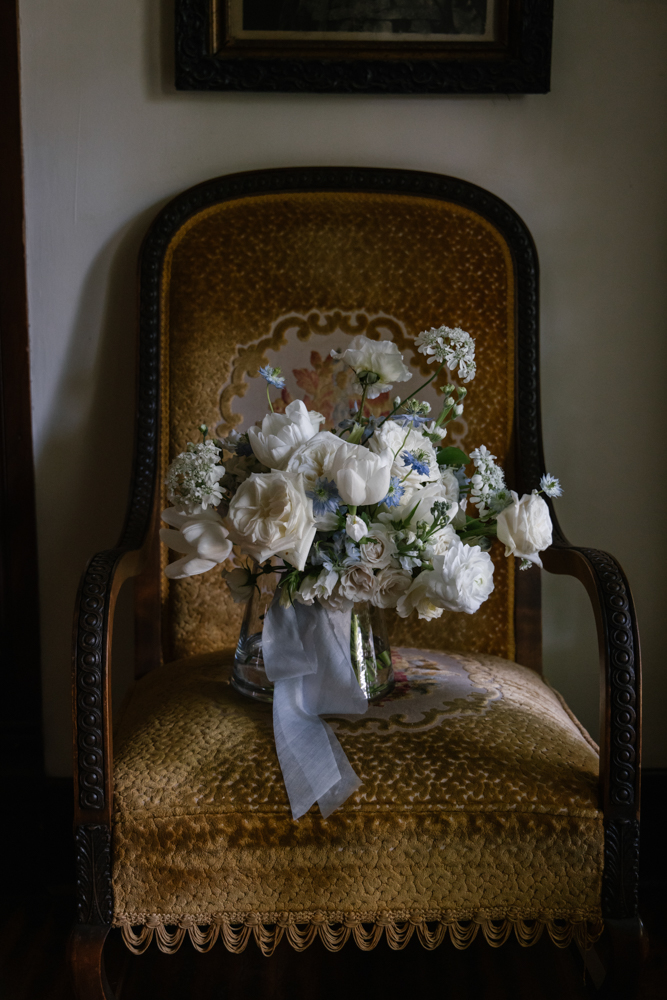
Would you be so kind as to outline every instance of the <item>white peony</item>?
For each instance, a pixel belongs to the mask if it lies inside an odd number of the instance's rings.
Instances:
[[[379,523],[372,523],[364,541],[360,548],[362,560],[375,570],[384,569],[390,565],[396,552],[396,546],[392,534],[386,525]]]
[[[332,480],[331,468],[334,456],[343,442],[341,438],[328,431],[320,431],[295,450],[287,462],[286,471],[293,472],[300,472],[304,478],[305,489],[310,490],[314,489],[317,479],[323,477]]]
[[[348,536],[355,542],[360,542],[368,533],[368,528],[364,520],[356,515],[347,515],[345,531]]]
[[[434,569],[432,573],[421,574],[429,577],[429,594],[434,603],[449,610],[474,614],[494,589],[493,574],[494,568],[490,555],[477,547],[464,544],[457,539],[457,543],[452,543],[443,555],[436,555],[432,560]]]
[[[251,596],[255,585],[255,579],[250,571],[244,567],[240,567],[230,571],[223,571],[222,576],[228,587],[235,603],[247,603]]]
[[[366,601],[372,600],[375,589],[375,576],[372,569],[365,562],[357,562],[343,570],[340,576],[339,585],[340,592],[343,597],[353,602]]]
[[[512,503],[497,515],[497,536],[505,545],[505,556],[511,555],[528,560],[541,567],[542,563],[538,553],[552,544],[552,524],[548,507],[545,501],[535,492],[529,495],[524,495],[520,501],[515,491],[511,491]]]
[[[302,477],[299,473],[275,472],[251,475],[240,487],[230,503],[226,520],[232,540],[240,546],[241,550],[261,563],[273,556],[278,556],[302,571],[316,531],[312,510],[312,502],[305,494]]]
[[[372,400],[383,393],[391,390],[394,382],[405,382],[413,376],[410,370],[404,365],[402,356],[396,345],[391,341],[372,341],[361,334],[352,339],[348,348],[342,352],[331,351],[331,357],[341,360],[352,368],[357,377],[357,391],[361,392],[362,385],[367,385],[367,397]]]
[[[317,577],[308,575],[303,581],[298,591],[295,596],[296,600],[305,605],[311,605],[317,600],[327,599],[332,593],[338,581],[338,574],[333,570],[323,568]]]
[[[188,515],[173,507],[165,510],[162,515],[162,519],[173,527],[160,530],[160,538],[170,548],[177,552],[182,553],[183,557],[165,567],[165,575],[172,579],[179,579],[207,572],[227,559],[232,551],[232,542],[220,516],[216,511],[210,508],[195,515]]]
[[[267,414],[263,419],[261,429],[250,427],[248,432],[250,444],[257,459],[268,468],[273,469],[284,470],[290,458],[297,448],[312,438],[325,418],[316,411],[308,411],[302,400],[295,400],[287,406],[284,414],[274,413]]]
[[[395,608],[399,600],[412,585],[412,575],[403,569],[387,566],[376,575],[375,582],[375,590],[371,599],[372,604],[381,608]]]
[[[431,587],[432,578],[436,575],[431,571],[427,571],[419,574],[414,580],[408,590],[399,597],[397,604],[397,611],[400,617],[406,618],[416,609],[420,619],[431,620],[440,617],[443,612],[443,607],[434,602]]]
[[[334,455],[331,470],[335,482],[343,502],[352,506],[378,504],[386,495],[389,489],[392,454],[388,450],[376,455],[362,446],[344,442]]]
[[[431,441],[418,430],[407,430],[395,421],[388,419],[377,429],[368,442],[368,448],[376,454],[390,448],[393,458],[391,475],[400,477],[403,487],[410,486],[414,487],[426,481],[438,479],[440,475],[435,450]],[[413,469],[406,478],[409,468],[402,456],[403,452],[421,456],[423,462],[429,466],[429,473],[419,473]]]

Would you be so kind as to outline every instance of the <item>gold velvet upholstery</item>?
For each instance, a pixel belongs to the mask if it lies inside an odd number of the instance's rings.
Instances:
[[[446,654],[405,649],[394,652],[397,689],[364,717],[329,718],[362,785],[339,810],[323,821],[316,806],[297,823],[292,818],[274,747],[270,706],[255,704],[238,695],[229,685],[231,653],[204,654],[162,667],[139,682],[118,734],[115,759],[114,875],[115,919],[134,948],[146,945],[157,927],[163,944],[178,943],[187,930],[201,946],[219,931],[230,947],[243,947],[252,928],[267,952],[283,932],[297,946],[319,932],[329,947],[340,947],[351,933],[360,944],[370,946],[364,923],[374,922],[374,942],[384,929],[395,947],[415,928],[426,944],[449,930],[456,942],[470,940],[469,921],[495,936],[513,926],[528,944],[546,926],[558,941],[575,927],[584,941],[599,932],[603,841],[602,818],[597,805],[598,752],[553,691],[531,670],[487,654]],[[209,927],[206,940],[196,925]],[[130,927],[145,925],[137,936]]]
[[[502,235],[489,222],[468,209],[435,199],[385,194],[319,192],[248,197],[216,205],[195,215],[177,233],[167,254],[163,303],[164,377],[164,464],[182,450],[202,420],[222,433],[241,419],[231,403],[234,392],[241,398],[260,365],[266,363],[266,350],[284,351],[289,342],[285,327],[293,316],[298,327],[290,367],[312,365],[312,351],[325,358],[342,331],[363,332],[376,339],[389,333],[405,353],[416,373],[411,382],[394,388],[405,396],[434,370],[410,344],[420,331],[435,325],[461,326],[475,337],[479,372],[469,388],[461,445],[471,449],[483,443],[506,465],[510,446],[514,375],[514,277],[509,249]],[[165,660],[234,646],[238,635],[242,608],[232,602],[218,572],[165,584]],[[447,613],[428,628],[428,644],[514,657],[512,565],[497,551],[494,593],[475,616]],[[418,645],[422,626],[394,619],[392,642]]]

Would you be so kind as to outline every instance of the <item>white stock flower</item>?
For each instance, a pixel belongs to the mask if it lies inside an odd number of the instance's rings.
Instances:
[[[276,413],[267,414],[263,419],[261,429],[250,427],[248,431],[250,444],[254,454],[262,464],[271,469],[284,470],[290,458],[297,448],[312,438],[325,418],[317,411],[308,411],[302,400],[295,400],[287,406],[284,414]]]
[[[267,474],[253,474],[241,485],[230,503],[227,520],[231,538],[243,551],[261,563],[273,556],[279,556],[299,570],[303,570],[316,530],[311,501],[305,495],[302,476],[297,473],[275,471]]]
[[[443,555],[436,555],[432,560],[434,569],[432,573],[422,574],[430,577],[429,594],[434,603],[448,610],[474,614],[494,589],[493,575],[494,567],[488,552],[481,551],[479,547],[464,544],[457,538],[457,542],[451,544]]]
[[[399,597],[397,604],[397,611],[400,617],[406,618],[416,609],[420,619],[432,620],[441,616],[444,609],[433,602],[430,586],[431,579],[434,575],[432,571],[421,572],[414,580],[408,590]]]
[[[497,536],[505,545],[505,556],[513,555],[529,561],[541,567],[542,563],[538,553],[548,547],[552,541],[552,525],[548,505],[537,493],[525,494],[520,501],[515,491],[511,491],[512,503],[497,515]]]
[[[423,435],[421,431],[412,429],[408,431],[395,421],[387,419],[369,439],[368,448],[376,454],[390,448],[393,457],[391,475],[400,477],[403,487],[414,487],[426,481],[436,479],[440,475],[435,451],[430,440]],[[429,472],[425,474],[417,472],[413,469],[408,476],[409,467],[401,456],[404,451],[413,454],[422,454],[424,463],[429,465]]]
[[[246,567],[240,567],[230,571],[223,571],[222,576],[230,591],[233,599],[235,603],[247,603],[251,596],[255,585],[255,580],[252,573]]]
[[[361,561],[349,566],[341,572],[339,583],[340,592],[343,597],[353,602],[372,600],[375,589],[375,576],[373,570],[365,563]]]
[[[344,442],[334,455],[331,470],[335,482],[344,503],[352,506],[369,505],[380,502],[386,495],[389,489],[392,454],[387,450],[379,454],[374,454],[365,447]]]
[[[331,356],[337,360],[341,360],[352,368],[357,377],[357,391],[361,392],[363,383],[367,384],[367,397],[372,400],[382,393],[390,391],[394,382],[405,382],[413,376],[410,370],[404,365],[402,356],[396,345],[391,341],[373,341],[362,335],[354,337],[345,351],[341,352],[331,351]],[[368,376],[377,377],[372,381]]]
[[[382,608],[395,608],[399,600],[412,585],[412,575],[403,569],[387,566],[376,575],[375,582],[375,590],[371,600],[372,605]]]
[[[331,470],[334,456],[343,442],[341,438],[328,431],[320,431],[295,450],[287,462],[286,471],[293,472],[300,472],[304,478],[305,489],[310,491],[314,488],[318,478],[332,479]]]
[[[172,579],[179,579],[207,572],[228,558],[232,551],[232,544],[219,513],[211,509],[192,515],[178,511],[176,507],[165,509],[161,518],[172,527],[160,530],[160,538],[170,549],[183,554],[182,558],[166,566],[165,575]]]
[[[210,506],[216,507],[222,500],[222,493],[218,482],[225,475],[225,467],[219,464],[220,449],[210,440],[198,444],[188,443],[186,451],[179,454],[169,467],[165,481],[169,501],[174,505],[176,510],[193,515],[205,510]]]
[[[396,552],[396,546],[388,526],[380,523],[372,523],[365,540],[360,549],[362,560],[375,570],[380,570],[389,566]]]
[[[329,597],[337,584],[338,576],[334,570],[323,568],[317,577],[311,576],[307,576],[303,581],[298,591],[295,596],[296,600],[305,605],[311,605],[317,600],[325,599]]]
[[[347,515],[346,520],[346,534],[355,542],[360,542],[368,533],[368,528],[364,520],[356,515]]]

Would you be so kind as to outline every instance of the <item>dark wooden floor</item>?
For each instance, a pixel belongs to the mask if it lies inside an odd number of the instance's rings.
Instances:
[[[430,953],[414,941],[402,952],[393,952],[384,944],[367,954],[350,944],[338,954],[329,954],[319,943],[299,955],[284,942],[268,960],[252,945],[240,957],[229,954],[220,943],[208,954],[200,955],[186,943],[175,956],[162,955],[154,945],[142,956],[134,957],[124,947],[117,932],[112,932],[106,948],[108,975],[119,1000],[297,1000],[313,996],[320,1000],[388,1000],[435,996],[451,1000],[588,1000],[595,995],[576,946],[560,951],[545,937],[535,948],[523,949],[513,940],[498,950],[490,948],[481,937],[467,950],[459,953],[449,943]],[[61,793],[52,792],[51,808],[44,812],[45,820],[29,832],[25,826],[14,831],[13,859],[4,878],[0,930],[0,1000],[74,1000],[65,957],[66,942],[75,911],[67,825]],[[643,824],[641,908],[651,946],[642,977],[640,1000],[667,999],[667,869],[663,844],[666,813],[667,774],[653,774],[646,777]],[[40,883],[46,867],[46,883]]]

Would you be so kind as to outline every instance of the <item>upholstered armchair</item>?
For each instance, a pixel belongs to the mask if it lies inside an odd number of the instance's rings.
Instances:
[[[269,707],[244,700],[228,684],[242,610],[232,602],[219,573],[169,582],[162,572],[168,556],[158,536],[166,466],[204,422],[220,433],[252,418],[258,365],[278,357],[319,409],[327,405],[317,379],[336,338],[351,332],[394,339],[417,373],[433,373],[410,344],[420,330],[444,323],[471,331],[477,343],[478,373],[451,441],[472,447],[484,441],[508,471],[508,483],[521,494],[536,487],[544,470],[540,429],[537,254],[525,223],[497,197],[462,180],[412,171],[321,168],[272,170],[221,177],[196,186],[169,202],[150,227],[141,252],[138,391],[134,472],[126,524],[118,547],[93,556],[83,576],[74,622],[75,830],[79,919],[72,936],[73,966],[79,1000],[111,998],[101,959],[105,937],[116,926],[131,950],[223,947],[306,948],[318,936],[328,948],[373,948],[384,935],[392,948],[401,948],[415,935],[426,948],[465,946],[479,933],[497,947],[513,934],[527,947],[545,933],[560,947],[576,941],[583,950],[609,938],[618,965],[602,987],[631,996],[633,961],[642,946],[637,907],[640,749],[640,671],[637,627],[628,583],[618,563],[607,553],[569,545],[555,523],[554,544],[542,555],[546,571],[575,575],[584,583],[595,609],[600,649],[600,748],[541,675],[540,571],[519,572],[495,544],[495,591],[475,616],[447,613],[433,623],[391,620],[392,647],[406,686],[429,671],[429,706],[412,714],[398,703],[380,718],[337,720],[339,738],[363,785],[325,821],[315,809],[293,822],[274,749]],[[120,586],[136,576],[136,684],[121,719],[112,721],[110,653],[115,603]]]

